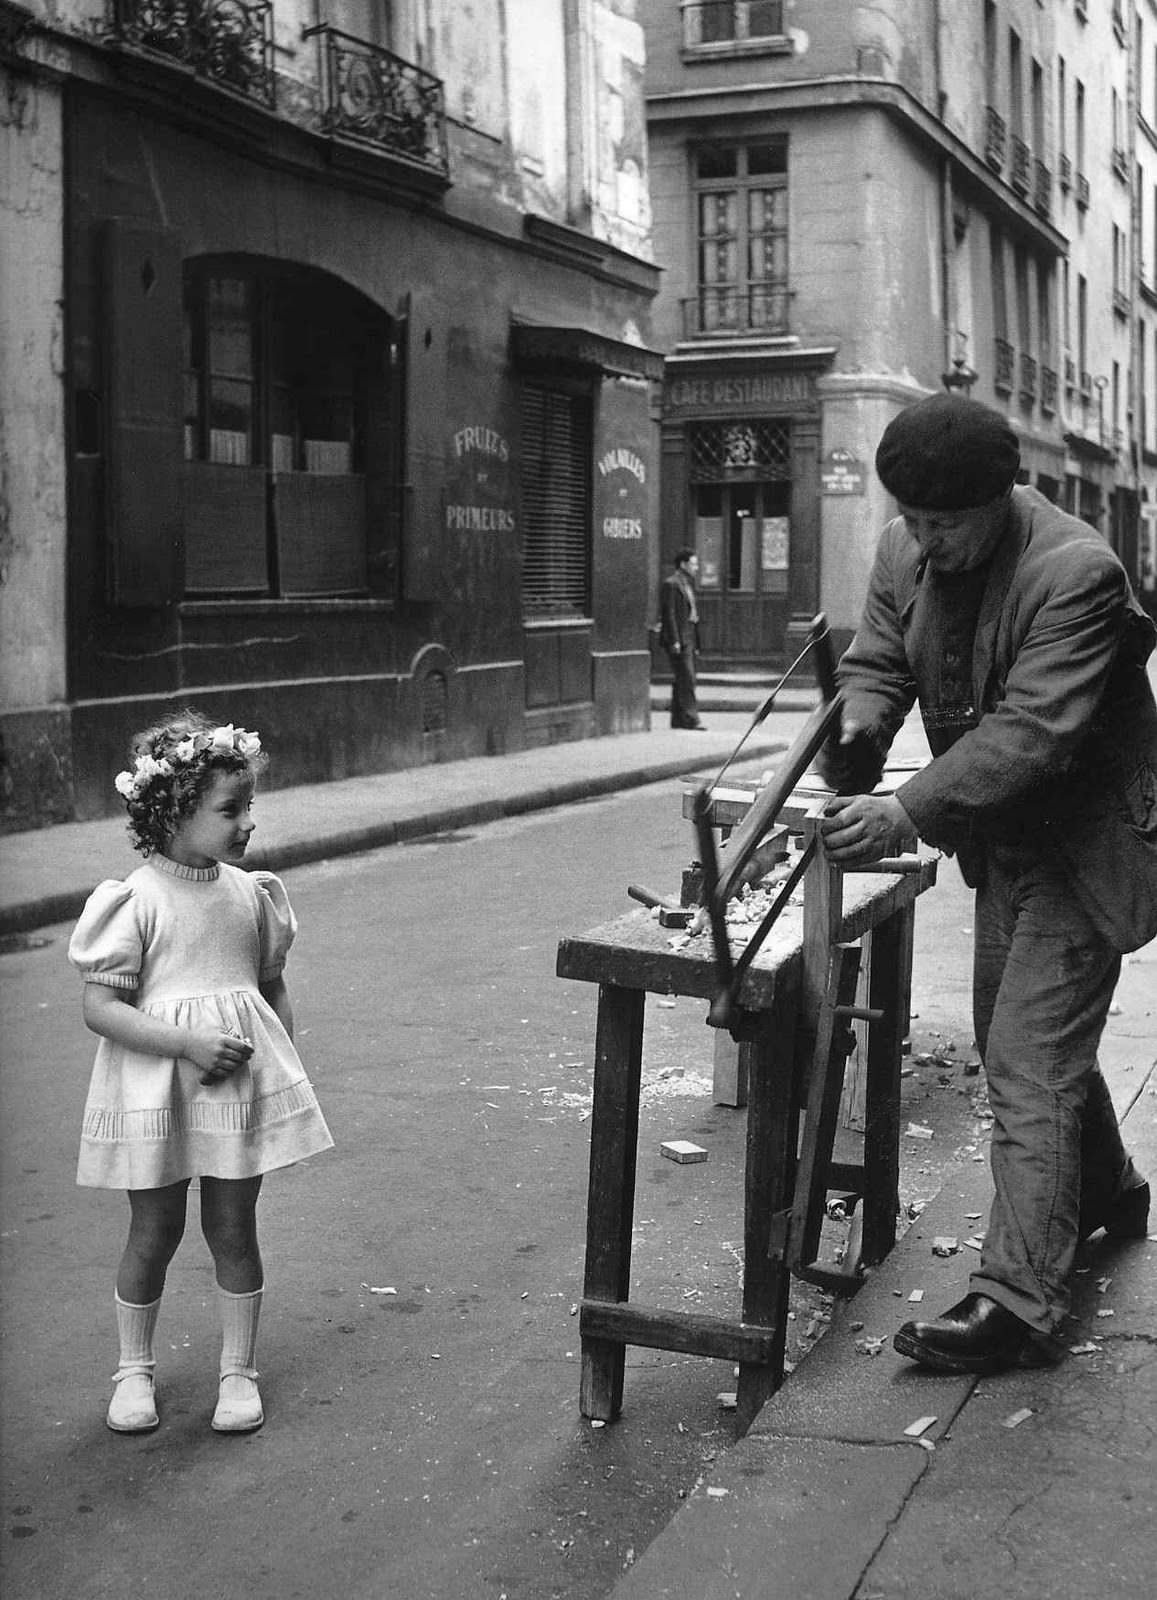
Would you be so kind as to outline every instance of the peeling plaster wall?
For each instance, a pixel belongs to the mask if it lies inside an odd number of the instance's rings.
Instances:
[[[607,0],[593,7],[597,146],[591,228],[595,236],[642,257],[650,259],[651,212],[647,176],[647,147],[644,92],[645,45],[642,24],[635,19],[635,0]]]
[[[567,142],[567,68],[562,0],[506,0],[507,44],[511,106],[511,138],[514,159],[521,175],[524,203],[532,209],[564,222],[567,217],[568,185]]]
[[[65,455],[62,374],[62,291],[61,103],[58,88],[0,71],[0,680],[3,708],[10,711],[60,700],[65,693],[64,646]]]

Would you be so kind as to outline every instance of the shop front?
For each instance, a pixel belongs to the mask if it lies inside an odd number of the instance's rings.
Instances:
[[[789,357],[746,359],[742,362],[668,357],[663,409],[662,559],[667,571],[679,547],[693,547],[700,558],[699,604],[705,666],[762,666],[781,661],[805,631],[819,604],[820,471],[820,406],[816,381],[830,359],[830,351]]]

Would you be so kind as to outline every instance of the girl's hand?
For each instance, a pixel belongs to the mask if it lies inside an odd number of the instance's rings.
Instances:
[[[183,1055],[201,1070],[201,1082],[206,1085],[222,1081],[233,1074],[250,1059],[253,1053],[253,1046],[248,1040],[237,1034],[205,1028],[189,1030],[188,1039]]]

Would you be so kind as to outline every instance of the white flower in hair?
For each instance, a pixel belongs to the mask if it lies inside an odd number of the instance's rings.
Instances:
[[[230,723],[216,728],[211,732],[209,748],[214,751],[233,751],[236,731],[234,725]]]
[[[126,770],[119,773],[114,780],[115,789],[126,799],[133,797],[136,785],[134,774]]]
[[[237,729],[236,734],[236,748],[241,755],[247,758],[257,755],[261,750],[261,743],[260,736],[255,732],[242,729]]]
[[[194,759],[196,752],[196,741],[194,736],[189,736],[177,744],[174,749],[174,758],[181,762],[187,762]]]

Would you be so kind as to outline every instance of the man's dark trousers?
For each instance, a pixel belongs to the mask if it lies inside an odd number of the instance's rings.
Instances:
[[[700,722],[697,701],[695,653],[693,649],[685,648],[678,653],[668,652],[673,674],[671,709],[671,727],[676,728],[696,728]]]

